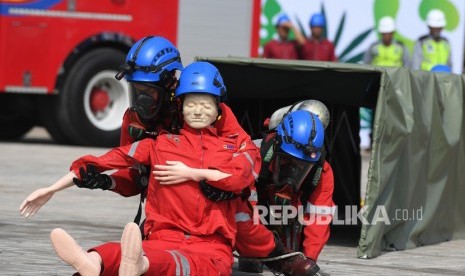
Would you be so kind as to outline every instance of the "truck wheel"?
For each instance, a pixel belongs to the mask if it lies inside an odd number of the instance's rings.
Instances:
[[[38,98],[38,105],[39,117],[42,125],[46,128],[48,132],[52,137],[55,143],[62,144],[71,144],[71,141],[61,128],[61,124],[59,116],[60,99],[58,95],[49,95]]]
[[[0,140],[17,140],[29,131],[36,123],[35,116],[36,118],[34,103],[32,98],[28,98],[24,95],[8,94],[0,95]]]
[[[72,68],[66,78],[64,88],[60,96],[60,105],[59,116],[61,123],[61,127],[72,142],[83,145],[96,146],[111,147],[119,145],[120,133],[123,115],[129,105],[129,86],[127,82],[123,80],[119,81],[115,79],[119,66],[124,63],[125,55],[123,52],[109,48],[101,48],[90,52],[84,55]]]

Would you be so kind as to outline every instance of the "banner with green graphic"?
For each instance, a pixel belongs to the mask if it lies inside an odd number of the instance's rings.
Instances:
[[[391,16],[395,19],[397,27],[395,38],[403,43],[412,51],[415,42],[419,37],[429,33],[425,22],[427,13],[432,9],[439,9],[443,11],[446,17],[447,24],[442,33],[450,42],[452,50],[453,73],[462,73],[463,68],[464,42],[464,23],[465,1],[461,0],[354,0],[350,1],[336,0],[316,0],[312,1],[304,0],[262,0],[260,24],[260,54],[264,44],[272,39],[277,37],[274,24],[277,17],[282,13],[286,13],[303,34],[310,36],[309,21],[312,14],[320,12],[326,17],[327,26],[325,31],[329,40],[333,41],[336,47],[336,53],[339,61],[349,63],[360,63],[364,53],[372,43],[379,39],[376,30],[379,19],[385,16]]]

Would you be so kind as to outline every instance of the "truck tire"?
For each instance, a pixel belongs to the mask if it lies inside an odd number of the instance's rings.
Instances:
[[[10,94],[5,94],[0,96],[0,140],[17,140],[29,131],[35,124],[36,110],[34,106],[33,98],[24,95]]]
[[[120,66],[125,60],[125,54],[121,51],[110,48],[100,48],[87,53],[74,64],[66,78],[63,89],[60,93],[60,97],[59,116],[61,128],[71,141],[76,144],[90,146],[113,147],[119,145],[120,133],[123,115],[129,105],[129,84],[124,80],[119,81],[114,78]]]
[[[66,135],[62,129],[59,117],[59,113],[60,99],[58,95],[49,95],[38,98],[38,109],[41,125],[45,127],[53,139],[55,143],[62,144],[72,144],[70,138]]]

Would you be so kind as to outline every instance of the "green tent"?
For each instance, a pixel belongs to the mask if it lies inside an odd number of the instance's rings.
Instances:
[[[382,250],[402,250],[449,240],[465,238],[465,190],[464,97],[464,84],[465,78],[461,75],[416,71],[403,68],[388,68],[351,64],[266,59],[200,57],[196,60],[209,61],[219,68],[227,86],[230,105],[244,128],[256,139],[265,131],[262,122],[276,109],[303,99],[316,99],[325,103],[330,109],[332,122],[327,134],[330,160],[335,176],[335,193],[334,200],[341,212],[348,205],[360,205],[360,154],[358,133],[360,120],[358,111],[360,107],[375,108],[372,155],[369,165],[365,206],[361,210],[364,217],[357,222],[362,224],[358,249],[358,258],[372,258],[378,256]]]

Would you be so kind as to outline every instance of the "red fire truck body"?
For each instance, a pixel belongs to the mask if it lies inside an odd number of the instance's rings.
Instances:
[[[113,79],[130,46],[136,41],[147,34],[162,35],[176,44],[178,1],[143,0],[134,1],[122,0],[104,0],[100,1],[68,0],[14,1],[1,1],[0,36],[0,139],[17,139],[35,125],[40,124],[45,126],[57,142],[102,146],[117,144],[122,115],[128,104],[127,84]]]
[[[158,35],[167,38],[179,48],[185,65],[198,55],[235,56],[255,56],[258,48],[258,29],[260,9],[260,0],[219,1],[215,0],[192,1],[174,0],[167,1],[151,0],[0,0],[0,140],[20,138],[36,125],[44,126],[56,142],[70,144],[98,146],[113,146],[118,144],[123,114],[129,104],[129,87],[126,81],[118,81],[114,78],[128,51],[134,42],[147,35]]]

